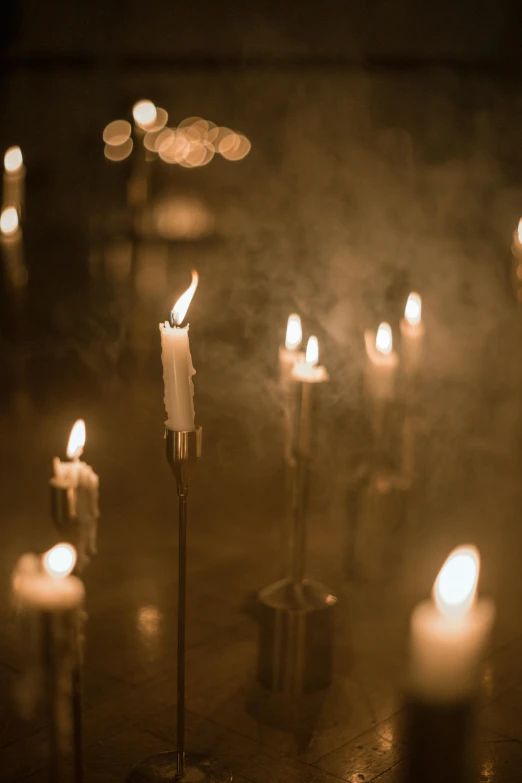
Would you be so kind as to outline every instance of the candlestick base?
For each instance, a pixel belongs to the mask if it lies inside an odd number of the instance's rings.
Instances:
[[[141,763],[134,766],[127,778],[127,783],[164,783],[181,780],[187,783],[230,783],[233,779],[230,771],[215,761],[202,754],[185,753],[184,774],[179,778],[177,770],[178,754],[174,751],[168,751],[150,757]]]
[[[166,446],[166,454],[168,463],[176,479],[178,490],[186,488],[196,468],[197,462],[201,455],[202,447],[202,428],[198,427],[195,431],[177,431],[166,428],[165,434]]]
[[[308,580],[295,584],[289,579],[284,579],[262,589],[259,594],[260,612],[260,630],[257,678],[260,684],[274,692],[296,695],[324,690],[330,685],[332,677],[333,609],[338,599],[322,584]]]

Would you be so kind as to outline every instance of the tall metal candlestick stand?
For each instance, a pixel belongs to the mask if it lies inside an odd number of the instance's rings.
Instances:
[[[70,637],[72,664],[71,671],[71,700],[73,735],[73,751],[74,779],[75,783],[83,783],[84,779],[83,748],[83,687],[82,666],[83,662],[82,647],[82,608],[73,612],[71,620],[71,632]],[[56,527],[63,539],[71,543],[78,549],[79,525],[76,515],[77,501],[77,490],[73,488],[64,488],[51,483],[51,514]],[[75,574],[81,570],[76,567]]]
[[[230,772],[203,754],[196,754],[185,751],[185,661],[186,587],[186,558],[187,503],[189,483],[201,455],[202,439],[202,428],[198,427],[195,431],[174,431],[166,428],[166,457],[176,480],[179,514],[178,595],[177,723],[176,738],[176,749],[152,756],[134,767],[127,779],[129,783],[162,783],[184,779],[201,783],[230,783],[232,776]]]
[[[330,590],[321,584],[306,578],[306,559],[307,545],[306,512],[308,500],[308,487],[309,467],[312,454],[313,410],[313,383],[300,382],[298,405],[296,409],[296,425],[292,459],[287,461],[287,469],[290,473],[289,490],[290,494],[291,524],[289,550],[288,576],[262,589],[259,594],[260,610],[260,634],[258,664],[258,681],[271,691],[293,696],[316,692],[330,686],[332,673],[332,638],[333,634],[332,611],[337,599]]]

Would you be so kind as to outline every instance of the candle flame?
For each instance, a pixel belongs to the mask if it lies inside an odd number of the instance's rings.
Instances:
[[[473,545],[465,545],[457,548],[450,553],[436,579],[433,590],[436,603],[441,613],[447,617],[463,616],[472,604],[476,595],[480,565],[480,556],[478,550]]]
[[[312,366],[318,365],[319,355],[319,350],[318,341],[316,336],[310,336],[307,344],[306,353],[306,363]]]
[[[294,351],[299,347],[302,341],[302,329],[300,315],[293,313],[288,317],[285,343],[285,347],[289,350]]]
[[[148,100],[139,100],[133,107],[132,111],[133,117],[137,125],[143,129],[147,129],[156,122],[157,114],[156,107],[152,101]]]
[[[60,543],[51,548],[43,557],[43,565],[48,574],[57,578],[66,578],[72,571],[76,563],[77,557],[76,549],[71,545],[67,543]]]
[[[193,269],[192,274],[192,281],[189,287],[179,298],[172,309],[172,318],[177,327],[181,324],[185,317],[199,282],[199,277],[197,272]]]
[[[412,292],[408,297],[404,314],[406,320],[410,325],[414,326],[419,324],[421,320],[422,310],[422,301],[420,296],[418,293]]]
[[[519,221],[517,229],[517,234],[518,240],[522,245],[522,217]]]
[[[70,435],[67,447],[67,456],[71,459],[79,458],[82,454],[86,439],[86,431],[84,419],[78,419],[73,426]]]
[[[377,351],[385,355],[389,355],[392,351],[393,345],[392,330],[390,324],[386,322],[382,322],[379,326],[377,331],[375,344]]]
[[[21,169],[23,163],[23,159],[21,150],[19,146],[14,146],[7,149],[4,156],[4,167],[6,172],[10,173],[14,173]]]
[[[3,235],[8,236],[13,234],[17,231],[19,223],[18,213],[15,207],[11,206],[4,208],[0,216],[0,231]]]

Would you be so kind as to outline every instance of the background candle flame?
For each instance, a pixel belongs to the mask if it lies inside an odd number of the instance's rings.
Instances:
[[[300,315],[293,313],[288,318],[286,333],[285,346],[288,350],[296,350],[300,345],[302,341],[302,329]]]
[[[70,434],[66,452],[68,457],[72,459],[77,458],[82,454],[86,439],[86,431],[84,419],[79,419],[74,424]]]
[[[133,107],[132,111],[133,117],[137,125],[144,129],[147,129],[156,122],[157,114],[156,107],[152,101],[148,100],[139,100]]]
[[[76,563],[77,555],[75,548],[71,545],[67,543],[60,543],[51,548],[43,557],[43,564],[45,569],[49,575],[59,578],[66,578],[72,571]]]
[[[4,167],[6,172],[10,173],[14,173],[19,170],[20,170],[23,164],[23,159],[21,150],[19,146],[14,146],[7,149],[4,156]]]
[[[316,336],[310,336],[307,344],[306,353],[306,363],[312,366],[317,365],[319,358],[319,351],[318,340]]]
[[[422,310],[422,301],[420,296],[418,293],[412,292],[408,297],[404,312],[405,318],[410,325],[414,326],[419,324],[421,320]]]
[[[386,322],[382,322],[379,326],[377,331],[375,344],[378,351],[385,355],[389,355],[392,351],[393,345],[392,330],[390,324]]]
[[[3,210],[0,216],[0,231],[3,235],[8,236],[16,232],[19,224],[18,213],[15,207],[9,206]]]
[[[189,287],[180,297],[175,304],[172,310],[172,315],[174,323],[179,326],[185,318],[187,312],[199,282],[199,277],[197,272],[193,269],[192,274],[192,281]]]
[[[434,598],[441,613],[445,616],[463,616],[474,601],[477,589],[480,564],[480,556],[478,551],[474,546],[466,545],[457,548],[451,552],[438,575],[434,585]]]

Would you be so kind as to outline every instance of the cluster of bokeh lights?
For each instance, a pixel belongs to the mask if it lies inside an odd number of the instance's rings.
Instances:
[[[251,143],[244,134],[226,127],[218,126],[211,121],[200,117],[188,117],[175,127],[167,126],[168,118],[167,112],[148,100],[140,100],[134,106],[132,112],[137,132],[134,140],[142,144],[150,155],[157,156],[166,164],[177,164],[186,168],[194,168],[207,165],[217,153],[230,162],[242,160],[250,151]],[[107,125],[102,133],[105,144],[104,156],[112,161],[123,161],[131,154],[134,144],[131,124],[125,120],[115,120]]]

